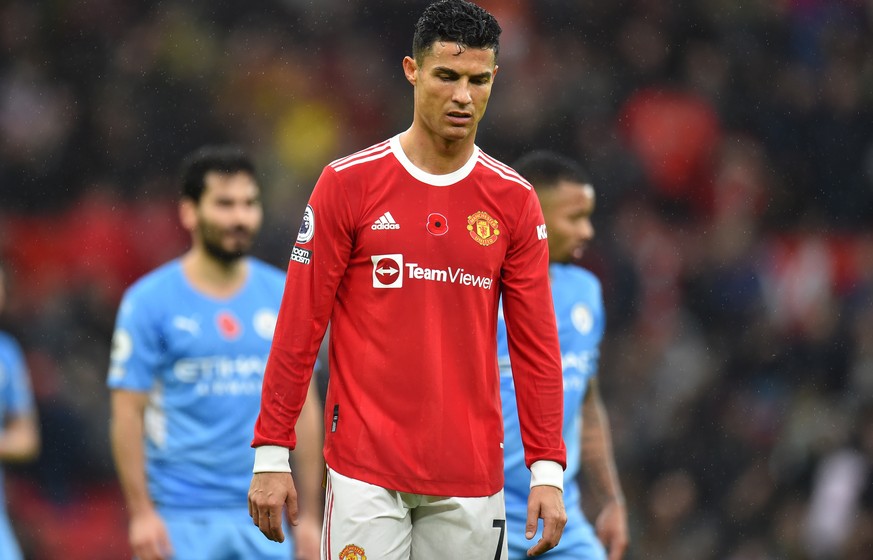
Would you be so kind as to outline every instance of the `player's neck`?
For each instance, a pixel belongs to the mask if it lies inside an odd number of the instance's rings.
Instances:
[[[462,140],[448,140],[434,134],[429,134],[415,125],[399,135],[400,145],[408,159],[418,168],[430,174],[439,175],[451,173],[463,167],[473,154],[475,143],[475,134],[471,134]]]
[[[183,273],[194,288],[205,295],[218,298],[227,298],[233,296],[244,286],[248,273],[247,259],[241,258],[231,262],[223,262],[209,255],[203,250],[199,248],[193,248],[182,257]]]

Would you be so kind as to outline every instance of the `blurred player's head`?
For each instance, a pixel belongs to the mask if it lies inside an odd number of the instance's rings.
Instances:
[[[550,262],[569,262],[580,259],[586,246],[594,236],[594,228],[591,221],[591,216],[595,208],[595,193],[589,176],[579,164],[572,160],[556,153],[547,151],[536,151],[525,155],[512,166],[533,185],[541,204],[547,228]]]
[[[261,225],[263,212],[253,163],[241,149],[231,146],[205,146],[191,154],[184,160],[182,172],[182,199],[180,209],[182,224],[191,232],[194,246],[205,251],[207,255],[225,264],[231,264],[247,254]]]
[[[414,126],[422,127],[428,135],[450,141],[474,138],[478,123],[484,114],[491,91],[494,76],[497,72],[496,59],[499,48],[500,26],[492,15],[478,6],[464,0],[441,0],[428,6],[416,24],[413,42],[413,57],[404,57],[403,66],[406,78],[415,87],[414,100]]]

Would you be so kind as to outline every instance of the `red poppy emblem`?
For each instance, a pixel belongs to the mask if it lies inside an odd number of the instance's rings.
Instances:
[[[238,319],[229,311],[221,311],[217,316],[217,326],[219,331],[224,338],[229,340],[233,340],[239,337],[242,332],[242,328]]]
[[[428,220],[426,226],[428,232],[436,236],[444,235],[448,231],[447,221],[444,215],[437,213],[432,213],[428,216]]]

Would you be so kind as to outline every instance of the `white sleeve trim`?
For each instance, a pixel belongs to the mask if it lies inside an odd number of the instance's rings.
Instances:
[[[531,476],[530,487],[546,485],[556,487],[563,492],[563,469],[559,463],[553,461],[543,460],[535,461],[531,466]]]
[[[255,447],[255,456],[253,473],[266,472],[291,472],[290,463],[290,450],[284,447],[269,445]]]

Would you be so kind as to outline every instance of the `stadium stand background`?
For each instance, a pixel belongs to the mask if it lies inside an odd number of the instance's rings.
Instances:
[[[600,373],[629,508],[632,542],[627,559],[869,559],[873,543],[873,117],[873,3],[861,0],[669,0],[487,0],[504,29],[494,96],[480,131],[479,146],[507,163],[531,148],[552,148],[585,161],[598,187],[597,237],[584,262],[603,280],[609,320]],[[236,141],[251,151],[262,170],[266,220],[257,255],[283,267],[308,194],[323,164],[405,129],[411,117],[411,89],[402,77],[400,60],[409,50],[414,19],[426,2],[393,0],[276,0],[240,3],[126,0],[41,1],[7,0],[0,5],[0,255],[9,270],[11,299],[1,327],[17,335],[26,349],[41,415],[44,449],[37,464],[6,470],[11,515],[30,559],[115,559],[127,556],[126,519],[108,452],[106,372],[113,317],[121,292],[136,277],[187,247],[176,217],[176,171],[181,155],[205,142]]]

